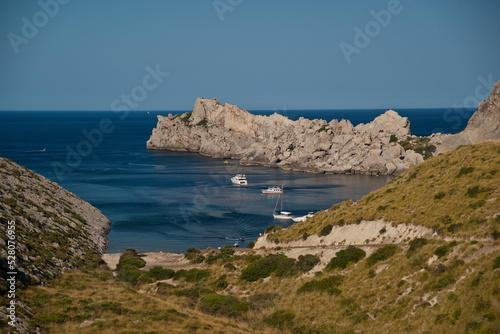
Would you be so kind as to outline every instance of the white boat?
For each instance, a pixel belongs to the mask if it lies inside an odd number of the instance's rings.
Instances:
[[[304,221],[309,217],[313,217],[314,213],[312,212],[307,213],[309,214],[299,217],[294,217],[291,219],[295,222],[300,222]]]
[[[282,185],[282,193],[277,200],[275,208],[273,213],[273,217],[276,219],[282,219],[286,220],[291,219],[293,218],[292,213],[287,211],[283,211],[283,196],[284,198],[283,191],[284,187]],[[281,197],[281,208],[279,213],[276,212],[276,210],[278,203],[280,200]]]
[[[283,190],[278,186],[274,186],[272,187],[268,187],[268,189],[262,189],[262,193],[265,194],[282,194]]]
[[[245,174],[238,174],[230,179],[233,184],[242,185],[247,185],[247,180]]]

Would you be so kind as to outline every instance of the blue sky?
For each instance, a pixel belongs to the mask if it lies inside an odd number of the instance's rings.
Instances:
[[[324,109],[452,107],[474,99],[482,78],[489,82],[500,80],[500,1],[496,0],[369,0],[138,0],[40,0],[1,0],[0,8],[0,110],[110,110],[113,103],[124,106],[123,96],[134,96],[132,110],[191,110],[196,97],[216,98],[249,109]],[[169,73],[154,80],[149,71],[156,70]],[[346,57],[346,44],[351,53]],[[486,92],[480,89],[482,99]]]

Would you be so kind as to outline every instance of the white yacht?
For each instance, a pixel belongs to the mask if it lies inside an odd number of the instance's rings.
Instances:
[[[268,189],[262,189],[262,193],[265,194],[282,194],[283,191],[281,187],[277,186],[272,186],[274,187],[268,187]]]
[[[245,174],[238,174],[230,179],[233,184],[242,185],[247,185],[247,180]]]
[[[276,219],[284,219],[286,220],[291,219],[293,218],[292,213],[287,211],[283,211],[283,196],[284,198],[283,191],[284,187],[282,185],[282,195],[281,193],[276,203],[276,205],[273,213],[273,217]],[[276,212],[277,206],[280,199],[281,197],[281,208],[279,213]]]

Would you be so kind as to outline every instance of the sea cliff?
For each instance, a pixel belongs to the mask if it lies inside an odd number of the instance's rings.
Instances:
[[[218,100],[198,98],[192,112],[180,115],[158,116],[158,123],[147,143],[148,149],[184,151],[195,152],[215,158],[238,159],[242,165],[261,165],[299,171],[322,173],[350,173],[376,175],[385,174],[399,174],[410,166],[423,161],[423,156],[410,149],[405,150],[398,142],[405,140],[410,136],[410,123],[406,117],[402,117],[391,109],[367,124],[360,124],[354,127],[348,120],[326,122],[325,120],[311,120],[303,118],[293,121],[281,115],[262,116],[254,115],[235,105],[228,104],[222,105]]]

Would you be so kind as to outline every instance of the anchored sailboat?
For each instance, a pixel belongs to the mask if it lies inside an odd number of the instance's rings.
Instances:
[[[292,219],[292,217],[293,217],[291,212],[283,211],[283,202],[284,192],[284,188],[282,185],[281,190],[282,188],[282,193],[277,200],[273,214],[273,217],[276,219]],[[278,203],[280,200],[281,198],[281,206],[280,213],[277,213],[276,211]]]

